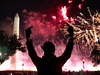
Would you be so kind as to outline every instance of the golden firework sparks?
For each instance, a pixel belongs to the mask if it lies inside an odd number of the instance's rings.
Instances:
[[[89,14],[90,18],[86,18],[81,12],[79,17],[78,15],[77,18],[74,20],[76,21],[80,24],[77,24],[79,25],[73,24],[67,21],[68,24],[73,27],[74,31],[74,35],[75,39],[74,42],[78,41],[76,42],[80,41],[78,40],[81,39],[83,40],[81,41],[86,40],[86,42],[85,46],[89,45],[90,48],[93,49],[94,45],[98,43],[96,42],[98,42],[100,38],[99,39],[100,35],[100,12],[99,14],[97,10],[95,14],[95,11],[92,16],[90,9],[88,8],[90,7],[87,7]],[[67,31],[68,28],[66,27],[59,29],[63,31],[63,33],[66,33],[63,35],[68,35],[69,33]]]

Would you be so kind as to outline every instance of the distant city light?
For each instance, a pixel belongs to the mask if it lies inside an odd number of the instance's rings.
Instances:
[[[1,51],[0,53],[0,57],[2,55]]]

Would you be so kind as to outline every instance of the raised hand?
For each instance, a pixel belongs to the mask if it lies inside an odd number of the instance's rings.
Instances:
[[[68,27],[69,37],[73,37],[74,33],[73,32],[73,27],[69,25],[68,24],[69,29]]]
[[[34,26],[32,26],[30,27],[25,30],[26,34],[26,37],[29,38],[31,33],[32,33],[31,28]]]

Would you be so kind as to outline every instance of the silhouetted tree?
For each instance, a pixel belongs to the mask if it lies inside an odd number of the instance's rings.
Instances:
[[[23,52],[27,52],[26,51],[25,47],[22,47],[22,45],[20,41],[22,39],[17,39],[16,35],[13,35],[9,37],[6,33],[5,31],[0,31],[0,62],[1,64],[6,60],[10,57],[8,56],[11,56],[15,54],[17,49],[18,50],[19,50]]]

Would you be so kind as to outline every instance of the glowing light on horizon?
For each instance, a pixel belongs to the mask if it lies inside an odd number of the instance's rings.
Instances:
[[[0,57],[2,55],[1,51],[0,53]]]

